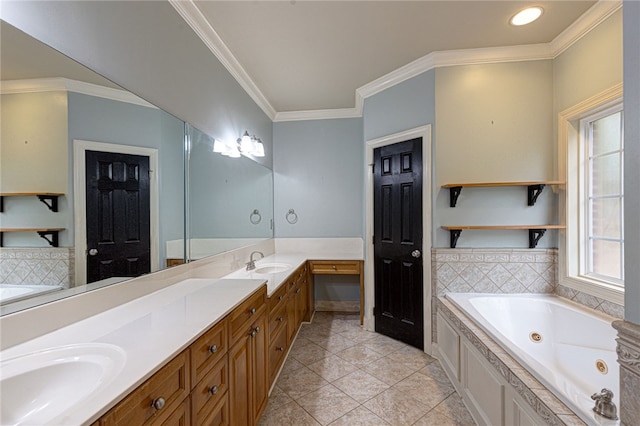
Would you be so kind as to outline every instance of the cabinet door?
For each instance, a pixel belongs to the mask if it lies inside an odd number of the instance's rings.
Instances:
[[[234,425],[248,425],[252,424],[253,418],[251,414],[251,373],[252,369],[251,360],[251,347],[252,341],[248,332],[244,337],[240,338],[231,348],[228,355],[229,369],[229,395],[230,423]]]
[[[252,409],[254,424],[258,424],[259,419],[266,406],[268,399],[269,373],[268,362],[268,342],[266,330],[267,330],[267,322],[266,315],[261,315],[256,321],[252,327],[257,333],[251,338],[252,372],[251,388],[253,392],[252,399]]]
[[[288,340],[288,344],[290,345],[294,337],[297,330],[298,326],[296,322],[296,313],[295,292],[291,291],[288,297],[287,306],[287,320]]]

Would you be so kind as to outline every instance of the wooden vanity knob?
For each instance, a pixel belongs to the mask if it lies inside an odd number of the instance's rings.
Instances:
[[[280,322],[281,322],[285,319],[281,316],[276,319],[276,320]]]
[[[256,308],[252,308],[249,310],[249,314],[252,315],[256,313]]]
[[[284,350],[284,347],[277,347],[277,350],[281,352],[285,351]]]
[[[209,390],[209,393],[212,395],[214,395],[218,392],[219,388],[217,385],[212,386]]]
[[[336,265],[332,265],[332,269],[335,270],[337,269]]]
[[[215,345],[210,346],[208,349],[208,350],[211,354],[215,354],[218,350],[218,346],[214,344]]]
[[[153,400],[151,405],[153,405],[151,406],[157,410],[160,410],[165,406],[166,402],[166,400],[162,397],[160,397]]]

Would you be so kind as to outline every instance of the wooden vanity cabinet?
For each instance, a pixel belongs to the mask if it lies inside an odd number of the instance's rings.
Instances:
[[[215,324],[186,349],[174,358],[98,420],[93,426],[123,425],[128,426],[149,425],[160,426],[243,425],[251,426],[257,424],[267,402],[269,373],[268,354],[268,330],[266,286],[262,286],[223,319]],[[275,327],[279,330],[286,330],[286,324]],[[286,301],[283,297],[280,305],[286,308]]]
[[[229,385],[230,423],[234,425],[256,425],[266,405],[268,397],[268,346],[267,333],[268,327],[266,307],[266,287],[264,287],[243,303],[230,314],[230,331],[231,341],[228,359],[229,365]]]
[[[177,419],[189,420],[188,413],[182,414],[184,404],[191,390],[189,368],[190,361],[189,356],[189,348],[173,359],[108,412],[100,421],[100,426],[123,425],[151,425],[178,424],[174,422],[166,423],[169,419]],[[174,413],[175,410],[181,410],[178,414]]]

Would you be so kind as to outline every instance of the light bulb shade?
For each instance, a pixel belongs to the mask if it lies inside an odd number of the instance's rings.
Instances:
[[[252,149],[253,144],[251,138],[246,130],[240,141],[240,149],[242,152],[249,153]]]
[[[258,157],[264,157],[265,155],[264,146],[260,139],[255,140],[253,156]]]
[[[230,148],[228,152],[228,156],[232,158],[239,158],[241,155],[239,150],[235,148]]]
[[[544,10],[540,7],[536,6],[534,7],[530,7],[520,11],[515,15],[511,18],[510,23],[515,26],[519,26],[526,25],[538,19],[542,14]]]

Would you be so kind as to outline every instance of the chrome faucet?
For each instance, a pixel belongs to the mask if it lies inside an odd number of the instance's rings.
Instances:
[[[246,263],[246,270],[248,271],[252,270],[256,268],[255,262],[257,261],[253,259],[254,254],[258,254],[262,257],[260,258],[264,258],[264,254],[262,252],[258,251],[255,251],[250,254],[250,258],[249,262]]]
[[[618,420],[617,413],[617,409],[616,405],[612,401],[614,395],[612,391],[608,389],[603,388],[600,393],[595,393],[590,397],[596,402],[593,411],[597,414],[602,416],[608,419],[614,420]]]

